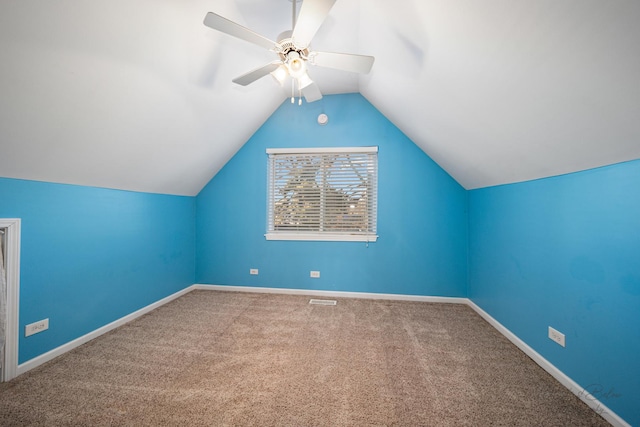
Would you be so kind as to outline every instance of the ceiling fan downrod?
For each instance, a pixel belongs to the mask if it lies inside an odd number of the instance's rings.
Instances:
[[[290,0],[292,3],[292,32],[295,28],[296,20],[297,15],[296,12],[296,6],[297,0]]]

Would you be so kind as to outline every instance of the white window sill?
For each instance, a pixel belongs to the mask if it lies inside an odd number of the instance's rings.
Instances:
[[[340,234],[322,233],[265,233],[266,240],[278,240],[301,241],[344,241],[367,242],[376,242],[378,237],[377,235]]]

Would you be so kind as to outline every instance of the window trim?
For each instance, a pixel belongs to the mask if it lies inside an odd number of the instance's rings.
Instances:
[[[375,233],[336,233],[316,231],[266,231],[265,236],[266,240],[310,241],[335,241],[376,242],[379,236]],[[320,154],[343,153],[378,153],[378,146],[361,146],[359,147],[327,147],[305,148],[267,148],[266,153],[268,156],[272,154]],[[269,230],[270,206],[270,200],[271,194],[270,190],[271,180],[269,176],[270,169],[268,166],[267,171],[267,230]],[[377,158],[376,161],[376,182],[375,187],[376,191],[375,210],[377,211],[377,183],[378,175]],[[377,222],[377,212],[376,213],[376,224]],[[374,225],[377,230],[377,224]]]

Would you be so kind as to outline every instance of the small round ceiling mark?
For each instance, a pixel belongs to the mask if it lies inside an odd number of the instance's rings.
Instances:
[[[325,114],[323,113],[319,115],[317,119],[319,125],[326,125],[328,122],[328,116]]]

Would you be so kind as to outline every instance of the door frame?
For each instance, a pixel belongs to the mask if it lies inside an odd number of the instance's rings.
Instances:
[[[6,313],[7,317],[5,327],[5,358],[3,370],[4,374],[3,382],[9,381],[17,376],[18,358],[19,314],[20,249],[21,233],[21,219],[17,218],[0,218],[0,228],[5,229],[6,235],[6,263],[5,267],[7,278],[7,290]]]

